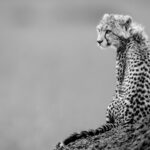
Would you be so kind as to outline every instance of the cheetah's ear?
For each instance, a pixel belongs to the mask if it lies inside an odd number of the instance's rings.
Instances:
[[[106,19],[110,17],[110,15],[108,14],[104,14],[103,19]]]
[[[125,16],[125,24],[124,25],[126,30],[128,30],[132,22],[132,18],[129,16]]]

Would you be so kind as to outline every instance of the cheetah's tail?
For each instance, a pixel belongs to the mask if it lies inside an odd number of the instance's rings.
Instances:
[[[112,128],[116,127],[116,124],[115,124],[110,123],[106,124],[94,130],[84,131],[83,131],[80,133],[74,133],[62,142],[57,144],[58,147],[62,147],[67,145],[70,144],[70,143],[83,138],[87,138],[89,136],[93,136],[97,135],[101,133],[103,133],[107,131],[112,129]]]

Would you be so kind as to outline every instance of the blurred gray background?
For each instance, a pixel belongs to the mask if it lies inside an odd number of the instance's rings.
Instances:
[[[146,32],[150,34],[150,22],[149,18],[150,12],[150,1],[148,0],[94,0],[43,0],[1,0],[0,3],[0,150],[46,150],[50,149],[59,141],[63,139],[73,132],[84,130],[91,128],[96,128],[100,125],[105,122],[105,111],[108,104],[111,100],[115,87],[115,51],[110,49],[101,51],[97,46],[96,41],[97,36],[95,28],[104,13],[130,14],[136,21],[142,24],[146,27]]]

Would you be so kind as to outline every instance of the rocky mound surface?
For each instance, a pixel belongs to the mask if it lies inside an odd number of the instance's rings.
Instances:
[[[118,127],[104,133],[103,134],[91,137],[87,137],[86,139],[81,139],[71,143],[66,147],[60,148],[57,147],[53,150],[109,150],[150,150],[150,118],[146,119],[141,123],[132,124],[128,124],[121,126]]]

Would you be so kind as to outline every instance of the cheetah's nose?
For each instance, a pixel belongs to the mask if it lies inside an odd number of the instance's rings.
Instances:
[[[103,41],[104,40],[97,40],[97,43],[101,44]]]

